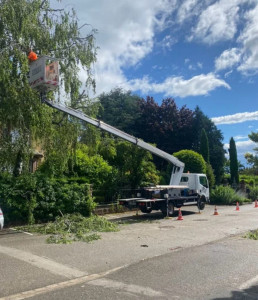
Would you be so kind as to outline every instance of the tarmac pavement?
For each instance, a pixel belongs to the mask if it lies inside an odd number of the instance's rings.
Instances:
[[[214,206],[207,205],[204,211],[199,215],[196,207],[186,207],[182,210],[184,221],[178,221],[176,216],[171,219],[163,219],[161,213],[141,214],[137,216],[135,212],[107,215],[108,219],[121,223],[119,232],[101,233],[102,238],[90,244],[79,242],[67,245],[45,244],[46,236],[30,235],[6,230],[0,234],[0,297],[16,294],[45,287],[50,285],[67,282],[89,281],[92,275],[95,278],[102,278],[128,266],[136,264],[152,258],[179,251],[184,249],[207,244],[232,236],[242,234],[249,230],[258,229],[258,208],[254,208],[254,204],[240,206],[240,211],[236,211],[234,206],[217,206],[219,215],[214,217]],[[0,299],[25,299],[21,298],[0,298]]]

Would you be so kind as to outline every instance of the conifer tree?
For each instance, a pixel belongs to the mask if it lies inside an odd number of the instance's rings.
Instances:
[[[230,143],[229,153],[230,165],[231,183],[234,184],[238,184],[239,182],[238,165],[237,154],[236,145],[234,140],[231,136]]]

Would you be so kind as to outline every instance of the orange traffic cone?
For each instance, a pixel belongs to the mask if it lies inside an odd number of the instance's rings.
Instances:
[[[239,202],[237,202],[236,207],[236,211],[239,211],[240,210],[239,206]]]
[[[181,209],[179,207],[178,216],[177,220],[183,220]]]
[[[255,199],[255,204],[254,208],[258,208],[258,201],[256,200]]]
[[[219,215],[217,209],[215,205],[214,214],[215,215]]]

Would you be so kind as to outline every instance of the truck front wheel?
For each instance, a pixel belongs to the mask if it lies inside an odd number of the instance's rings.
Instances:
[[[206,201],[206,198],[204,196],[200,196],[202,197],[198,200],[197,205],[197,206],[199,210],[204,210]]]
[[[168,208],[166,204],[162,206],[161,210],[164,217],[169,216],[167,217],[172,217],[174,213],[174,205],[172,203],[168,203]]]

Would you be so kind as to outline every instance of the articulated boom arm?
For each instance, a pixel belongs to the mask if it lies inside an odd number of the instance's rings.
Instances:
[[[170,181],[170,185],[179,185],[180,180],[184,169],[184,163],[183,163],[173,156],[145,142],[139,139],[113,127],[99,120],[94,119],[79,111],[67,107],[63,105],[52,102],[45,99],[42,101],[49,106],[53,108],[66,113],[77,118],[95,126],[101,129],[117,136],[138,146],[139,147],[149,151],[154,154],[168,161],[173,164],[173,168]]]

